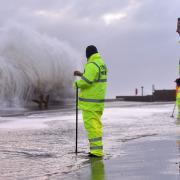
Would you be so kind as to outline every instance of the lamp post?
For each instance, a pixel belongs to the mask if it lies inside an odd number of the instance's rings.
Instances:
[[[142,86],[141,87],[142,92],[141,90],[142,94],[143,97],[144,94],[143,89],[145,88]]]
[[[154,94],[155,90],[155,85],[153,83],[152,88],[152,94]]]

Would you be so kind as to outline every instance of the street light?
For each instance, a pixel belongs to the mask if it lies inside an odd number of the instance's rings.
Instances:
[[[144,87],[142,86],[141,85],[142,93],[142,97],[143,95],[143,91]]]

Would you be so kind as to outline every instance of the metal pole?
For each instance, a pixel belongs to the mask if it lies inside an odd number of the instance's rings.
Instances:
[[[171,117],[174,117],[174,113],[176,106],[176,102],[174,105],[173,111]]]
[[[76,156],[78,152],[77,148],[78,150],[78,86],[76,89],[76,143],[75,150]]]
[[[143,88],[145,87],[141,86],[142,92],[142,97],[144,95],[143,90]]]
[[[155,90],[155,85],[153,83],[152,88],[152,96],[154,94]]]

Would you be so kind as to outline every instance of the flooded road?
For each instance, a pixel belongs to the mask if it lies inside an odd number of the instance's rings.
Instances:
[[[0,180],[29,179],[35,179],[39,180],[44,179],[59,179],[68,173],[75,171],[90,164],[90,160],[87,156],[88,150],[88,143],[82,122],[81,113],[79,115],[79,135],[78,148],[80,152],[77,157],[74,153],[75,147],[75,112],[72,108],[67,109],[43,111],[29,112],[25,112],[20,115],[8,117],[0,117]],[[170,117],[173,108],[173,104],[157,103],[133,103],[115,102],[113,103],[107,103],[102,120],[104,125],[104,134],[103,138],[104,144],[105,159],[110,159],[126,156],[126,148],[123,147],[129,143],[146,138],[157,138],[155,137],[168,138],[180,135],[180,131],[178,123],[175,119]]]

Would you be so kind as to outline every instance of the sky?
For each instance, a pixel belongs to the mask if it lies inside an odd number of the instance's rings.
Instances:
[[[152,94],[152,84],[157,89],[173,89],[175,86],[174,80],[178,77],[178,63],[180,56],[180,38],[176,32],[177,18],[180,17],[180,0],[113,0],[109,1],[105,0],[88,1],[82,0],[69,0],[65,1],[61,0],[0,0],[1,4],[0,9],[0,29],[7,25],[6,24],[14,22],[19,23],[26,27],[34,29],[39,32],[58,39],[60,41],[66,41],[77,51],[82,55],[82,61],[85,62],[85,50],[86,46],[91,44],[96,45],[108,68],[108,84],[107,97],[114,97],[117,95],[135,95],[135,87],[141,95],[141,86],[144,86],[144,94]]]

